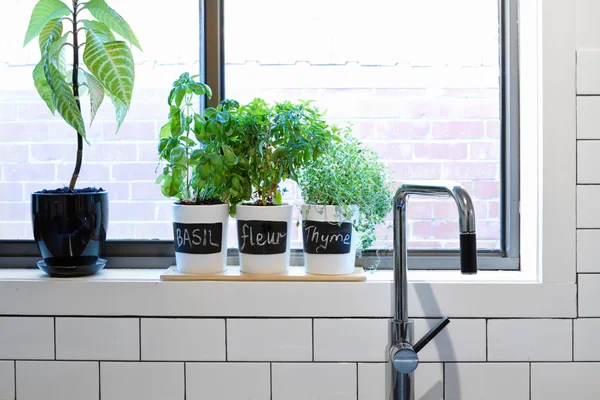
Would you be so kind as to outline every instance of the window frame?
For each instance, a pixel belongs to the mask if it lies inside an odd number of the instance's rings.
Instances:
[[[494,271],[520,271],[520,239],[519,190],[520,186],[519,119],[519,89],[518,0],[498,0],[499,15],[500,104],[501,154],[501,250],[482,250],[478,252],[480,269]],[[224,0],[199,0],[200,42],[199,56],[201,77],[206,77],[205,81],[213,90],[212,99],[201,98],[201,106],[216,106],[225,94],[224,15]],[[172,240],[108,240],[102,256],[108,259],[107,268],[150,268],[163,269],[175,263]],[[34,268],[40,256],[34,240],[0,240],[0,268]],[[459,255],[457,250],[426,249],[422,250],[409,250],[409,268],[415,270],[459,270]],[[375,266],[382,269],[393,269],[392,250],[364,250],[357,261],[358,265],[369,268]],[[302,265],[303,255],[300,249],[292,249],[291,265]],[[239,264],[238,249],[228,249],[228,265]]]

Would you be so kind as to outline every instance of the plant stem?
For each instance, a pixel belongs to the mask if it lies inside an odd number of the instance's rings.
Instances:
[[[78,77],[79,67],[79,53],[77,29],[77,14],[78,0],[73,0],[73,71],[72,76],[73,94],[75,98],[78,109],[81,111],[81,107],[79,97]],[[77,136],[77,151],[76,162],[69,186],[70,191],[74,189],[81,169],[83,154],[83,136],[78,132],[76,132]]]

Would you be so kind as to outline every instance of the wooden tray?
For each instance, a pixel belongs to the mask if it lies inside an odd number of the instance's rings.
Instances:
[[[357,267],[354,274],[344,275],[317,275],[307,274],[303,267],[290,267],[288,273],[284,274],[261,275],[240,273],[240,266],[228,266],[225,272],[214,274],[188,274],[177,272],[176,267],[171,266],[161,274],[160,279],[166,281],[305,281],[328,282],[340,281],[341,282],[361,282],[366,280],[366,275],[362,267]]]

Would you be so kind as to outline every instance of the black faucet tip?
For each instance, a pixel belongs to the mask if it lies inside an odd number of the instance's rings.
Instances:
[[[460,250],[461,272],[463,274],[470,274],[468,275],[476,274],[478,269],[477,266],[477,256],[476,239],[476,235],[473,231],[473,233],[460,233]]]

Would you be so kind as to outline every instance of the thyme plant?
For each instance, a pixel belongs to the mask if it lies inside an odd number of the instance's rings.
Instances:
[[[234,116],[239,106],[237,101],[224,100],[215,108],[207,108],[202,115],[194,104],[195,96],[211,95],[211,89],[206,84],[195,80],[199,75],[191,76],[185,72],[175,81],[168,97],[168,103],[170,107],[169,120],[160,130],[159,159],[166,164],[157,180],[164,196],[177,198],[180,204],[220,204],[227,203],[233,206],[251,197],[251,184],[248,176],[249,162],[245,152],[242,132]],[[232,214],[236,207],[231,207]]]
[[[386,167],[379,159],[377,154],[363,147],[359,141],[351,135],[348,129],[341,133],[337,127],[333,126],[332,131],[342,139],[338,142],[333,142],[314,164],[308,168],[302,169],[298,175],[298,182],[303,199],[307,204],[320,205],[335,205],[340,207],[342,213],[337,217],[352,220],[353,211],[350,206],[359,206],[359,215],[357,220],[352,221],[360,237],[360,241],[363,249],[369,248],[375,239],[375,229],[377,225],[384,223],[386,217],[392,209],[392,196],[389,190],[390,179]]]
[[[33,70],[33,78],[36,89],[53,114],[57,111],[68,124],[75,129],[77,136],[77,149],[75,166],[69,186],[70,191],[74,189],[80,172],[83,158],[83,139],[87,142],[85,124],[82,117],[80,98],[84,88],[88,89],[91,109],[91,124],[106,95],[111,99],[116,111],[117,131],[124,120],[131,103],[135,75],[133,58],[129,45],[124,41],[116,39],[115,33],[141,50],[138,40],[127,22],[103,0],[71,1],[70,7],[61,0],[40,0],[34,7],[25,37],[24,47],[37,37],[42,58]],[[67,62],[66,49],[71,51],[70,63]],[[82,60],[79,58],[83,47]],[[85,34],[85,42],[80,36]],[[87,70],[79,62],[84,64]]]

